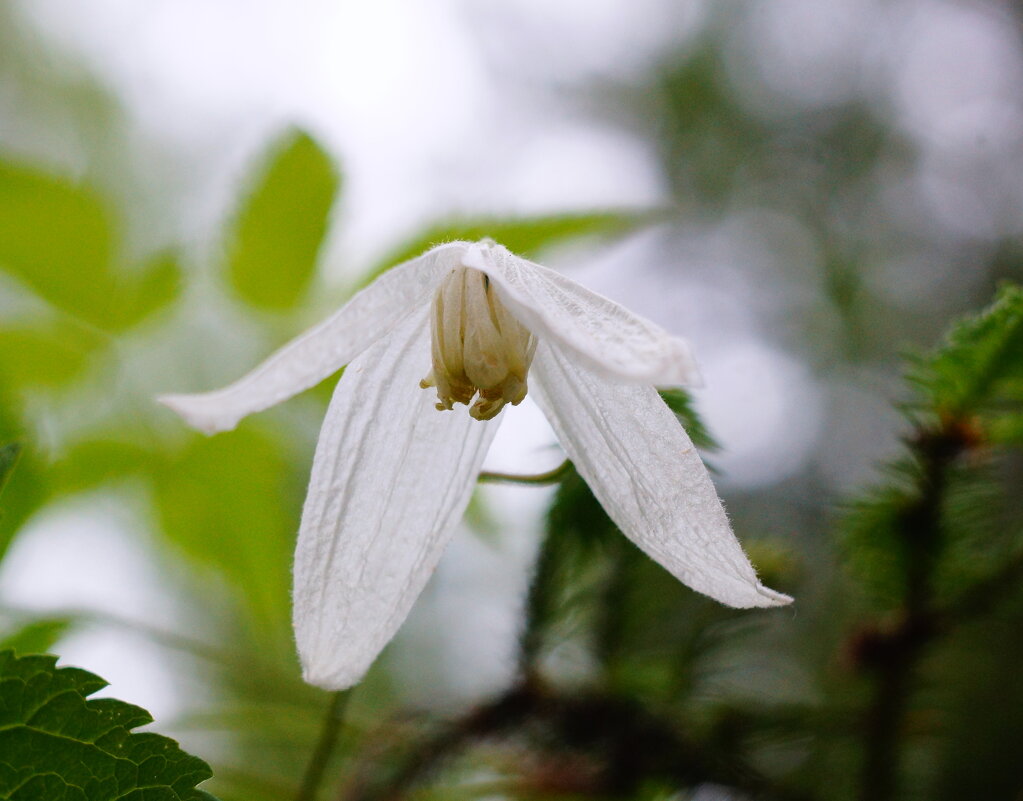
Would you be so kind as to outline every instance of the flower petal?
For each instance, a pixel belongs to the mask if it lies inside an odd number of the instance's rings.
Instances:
[[[346,364],[387,333],[415,307],[428,303],[441,276],[460,263],[466,243],[453,243],[435,248],[419,257],[392,268],[356,295],[335,314],[290,342],[241,379],[222,389],[201,394],[160,396],[156,399],[176,412],[195,428],[210,434],[234,428],[243,417],[270,407],[316,384]]]
[[[514,255],[503,246],[482,242],[468,247],[464,256],[465,265],[485,272],[499,287],[501,299],[534,334],[557,341],[574,352],[595,372],[620,379],[657,385],[700,384],[699,373],[689,347],[685,341],[669,334],[658,326],[554,271]]]
[[[413,315],[350,364],[338,384],[319,438],[295,556],[294,621],[296,638],[306,680],[323,688],[340,689],[356,683],[400,626],[435,567],[470,498],[477,474],[498,423],[474,421],[464,410],[437,412],[431,392],[418,387],[431,362],[427,309]]]
[[[685,584],[731,607],[773,607],[793,600],[762,585],[734,535],[708,473],[689,437],[652,387],[604,380],[572,362],[572,354],[558,345],[543,340],[537,349],[532,371],[534,397],[547,416],[567,454],[612,519],[631,540]]]

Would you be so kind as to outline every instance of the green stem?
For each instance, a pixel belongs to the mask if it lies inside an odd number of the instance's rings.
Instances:
[[[479,474],[478,480],[482,482],[507,483],[512,483],[541,486],[560,483],[573,467],[571,461],[565,460],[562,464],[552,470],[543,473],[532,475],[523,475],[484,471]]]
[[[346,708],[350,694],[350,689],[333,693],[322,726],[319,739],[308,764],[299,790],[295,801],[315,801],[328,765],[333,755],[343,722]]]
[[[872,699],[865,718],[864,735],[865,755],[861,778],[861,798],[865,801],[891,801],[899,796],[900,737],[908,709],[914,676],[927,647],[937,635],[932,583],[934,571],[943,547],[942,520],[949,469],[969,446],[958,436],[955,421],[947,421],[941,428],[920,431],[912,446],[922,466],[917,503],[905,513],[901,522],[902,535],[908,554],[901,623],[879,640]]]

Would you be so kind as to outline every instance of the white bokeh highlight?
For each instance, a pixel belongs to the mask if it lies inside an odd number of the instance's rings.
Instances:
[[[166,579],[166,566],[160,564],[137,520],[127,513],[124,496],[99,493],[70,499],[48,509],[29,522],[5,556],[0,571],[0,604],[36,615],[82,612],[96,621],[77,626],[59,642],[60,664],[82,667],[103,677],[110,684],[96,695],[116,697],[147,708],[158,720],[168,720],[182,710],[184,703],[166,648],[131,626],[131,622],[170,631],[185,618],[175,604],[176,590]]]
[[[721,471],[718,481],[721,486],[759,486],[777,483],[794,474],[804,466],[814,447],[821,423],[821,401],[819,393],[806,368],[793,358],[756,340],[731,343],[708,355],[702,364],[707,386],[697,397],[698,405],[706,423],[723,448],[713,459]]]

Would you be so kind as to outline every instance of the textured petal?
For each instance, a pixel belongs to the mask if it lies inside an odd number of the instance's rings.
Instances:
[[[699,374],[689,347],[685,341],[671,335],[656,325],[554,271],[516,256],[501,246],[483,242],[466,248],[464,265],[486,272],[499,288],[501,299],[534,334],[560,343],[574,352],[590,369],[607,376],[654,385],[699,384]]]
[[[557,345],[543,340],[538,347],[531,376],[535,399],[549,419],[570,459],[615,523],[636,544],[686,585],[732,607],[763,607],[788,603],[792,599],[762,586],[733,533],[709,475],[688,436],[652,387],[622,382],[609,382],[572,363],[572,355]]]
[[[195,395],[163,395],[157,399],[176,412],[195,428],[208,433],[231,429],[245,416],[272,406],[316,384],[346,364],[387,333],[415,307],[428,304],[436,285],[445,272],[458,265],[466,247],[464,242],[437,247],[417,258],[392,268],[356,295],[335,314],[290,342],[241,379],[220,390]]]
[[[431,361],[427,309],[411,317],[351,363],[338,384],[319,438],[295,556],[294,621],[297,642],[306,680],[324,688],[341,689],[358,681],[404,620],[410,608],[433,571],[468,502],[479,468],[499,422],[474,421],[464,410],[438,412],[431,391],[419,388],[419,380]]]

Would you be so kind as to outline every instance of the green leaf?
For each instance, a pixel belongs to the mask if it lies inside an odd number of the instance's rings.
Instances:
[[[13,471],[18,459],[21,449],[19,443],[8,443],[0,448],[0,493],[1,495],[10,475]]]
[[[535,259],[544,248],[560,243],[588,236],[612,238],[624,235],[638,228],[658,221],[663,216],[661,212],[609,211],[601,212],[552,215],[517,219],[497,218],[479,218],[448,221],[431,226],[391,252],[374,267],[362,281],[369,283],[392,266],[417,256],[434,245],[455,240],[474,241],[489,237],[523,257]]]
[[[123,329],[133,326],[156,311],[168,305],[179,297],[183,286],[183,274],[177,255],[173,253],[160,253],[151,258],[138,275],[132,275],[130,280],[122,280],[117,289],[117,300],[112,308],[108,323],[112,328]]]
[[[623,689],[643,687],[646,692],[661,694],[674,689],[675,673],[692,668],[697,645],[710,647],[713,641],[705,635],[706,627],[728,619],[734,612],[694,593],[636,547],[615,525],[575,469],[560,483],[547,517],[545,535],[526,603],[526,621],[521,646],[527,658],[541,657],[546,650],[560,648],[573,638],[586,637],[598,662]]]
[[[299,480],[292,484],[288,478],[306,476],[307,464],[300,468],[289,463],[283,443],[250,425],[212,438],[194,436],[185,450],[154,470],[157,506],[163,530],[171,542],[199,562],[217,569],[247,601],[259,622],[285,626],[288,618],[291,554],[300,515],[303,488]]]
[[[1005,526],[1002,496],[993,457],[969,458],[982,442],[1014,443],[1023,431],[1019,422],[1023,400],[1023,288],[1006,284],[990,307],[953,325],[943,346],[927,359],[919,359],[907,379],[919,389],[916,403],[909,408],[916,432],[905,440],[906,452],[885,466],[884,481],[867,491],[846,515],[843,527],[848,560],[874,598],[889,607],[901,603],[924,570],[940,596],[954,597],[996,572],[1015,547],[1010,527]]]
[[[213,774],[205,762],[182,751],[174,740],[152,733],[134,733],[130,730],[153,721],[146,710],[114,699],[87,699],[107,684],[101,678],[78,668],[55,668],[56,656],[16,657],[12,651],[0,652],[0,800],[19,801],[213,801],[213,797],[195,787]]]
[[[181,281],[181,272],[175,260],[165,255],[157,256],[153,263],[138,273],[114,271],[115,241],[110,213],[100,197],[86,187],[24,167],[0,162],[0,268],[12,273],[50,304],[80,320],[106,330],[121,330],[136,323],[177,296]]]
[[[3,496],[0,500],[0,559],[22,525],[46,501],[48,488],[47,476],[33,448],[28,444],[24,444],[17,458],[16,469],[12,471],[8,462]],[[0,372],[0,442],[20,440],[24,443],[25,428],[6,396],[2,382],[3,376]]]
[[[9,382],[15,387],[57,387],[72,380],[83,370],[92,351],[106,341],[93,330],[80,325],[55,324],[55,325],[0,329],[0,368]]]
[[[72,624],[71,620],[67,618],[44,618],[32,620],[7,633],[0,637],[0,651],[10,650],[22,654],[32,654],[45,652],[51,649],[64,634],[68,631]]]
[[[684,390],[676,388],[658,390],[661,397],[669,408],[679,419],[684,428],[695,445],[702,450],[713,451],[718,450],[719,446],[699,416],[694,408],[691,395]]]
[[[621,538],[616,527],[573,466],[559,484],[546,520],[545,533],[525,604],[525,618],[521,646],[524,655],[531,661],[543,651],[548,640],[560,642],[566,638],[567,632],[559,632],[559,637],[552,637],[552,631],[565,619],[576,618],[580,600],[592,596],[601,570],[601,557],[614,548],[615,540]]]
[[[87,190],[60,179],[18,166],[0,163],[0,268],[11,272],[55,306],[96,324],[101,324],[107,304],[111,234],[107,212],[99,198]]]
[[[147,448],[136,441],[119,439],[117,434],[111,432],[106,437],[77,443],[66,452],[60,460],[50,466],[51,491],[54,495],[76,493],[142,473],[154,465],[162,464],[163,458],[162,454]]]
[[[990,440],[997,443],[1017,447],[1023,447],[1023,413],[995,415],[986,427],[986,433]]]
[[[921,502],[922,467],[912,454],[905,454],[883,466],[883,480],[865,490],[859,498],[848,504],[840,528],[847,565],[874,601],[885,607],[896,607],[901,601],[906,589],[906,579],[914,557],[913,542],[905,536],[906,521]]]
[[[231,284],[241,297],[255,306],[283,311],[293,306],[301,299],[313,276],[319,251],[328,226],[330,212],[340,185],[339,175],[329,156],[306,134],[297,132],[289,135],[276,149],[269,164],[239,211],[229,252],[229,276]]]
[[[966,318],[953,327],[944,346],[933,356],[921,362],[910,377],[922,390],[927,401],[935,410],[958,417],[982,411],[982,407],[997,401],[1023,401],[1023,287],[1007,285],[1001,288],[994,303],[980,314]]]

